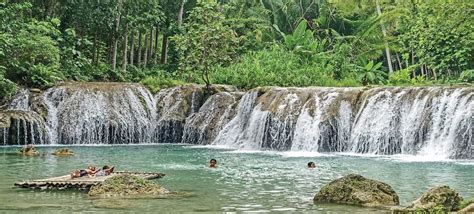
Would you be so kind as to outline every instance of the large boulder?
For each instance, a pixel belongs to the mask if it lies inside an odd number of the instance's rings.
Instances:
[[[120,174],[107,179],[102,183],[98,185],[91,188],[89,192],[89,196],[98,197],[148,197],[159,196],[164,195],[169,193],[169,191],[157,184],[147,180],[140,178],[136,176],[125,174]]]
[[[393,188],[387,184],[379,181],[368,179],[360,175],[355,174],[351,174],[333,181],[325,186],[315,195],[314,200],[315,203],[334,203],[356,205],[371,207],[378,207],[398,205],[399,203],[399,198]]]
[[[456,191],[452,189],[448,186],[439,186],[430,189],[419,198],[411,203],[408,207],[402,208],[396,208],[392,210],[402,212],[413,212],[417,211],[436,212],[447,212],[454,211],[458,210],[463,200]]]

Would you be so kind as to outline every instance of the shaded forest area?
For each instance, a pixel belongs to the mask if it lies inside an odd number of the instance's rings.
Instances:
[[[31,87],[46,88],[63,81],[108,81],[141,82],[154,91],[164,87],[189,83],[214,84],[229,84],[244,88],[269,85],[288,86],[350,86],[373,85],[416,85],[447,84],[474,81],[473,43],[474,39],[474,1],[324,0],[158,0],[142,1],[120,0],[41,0],[21,1],[7,0],[0,3],[0,101],[6,100],[14,94],[18,87]]]

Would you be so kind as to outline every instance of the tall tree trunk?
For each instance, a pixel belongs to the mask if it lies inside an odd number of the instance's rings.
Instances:
[[[116,65],[117,52],[118,40],[118,34],[120,22],[120,13],[122,5],[122,0],[118,0],[117,7],[117,14],[115,18],[115,31],[113,34],[113,39],[112,56],[112,70],[115,71]]]
[[[398,53],[396,53],[397,63],[398,61],[399,70],[403,69],[401,61]]]
[[[49,0],[45,2],[46,5],[44,6],[46,7],[45,10],[45,20],[47,17],[51,17],[53,15],[54,9],[56,5],[56,0]]]
[[[97,41],[98,43],[97,34],[97,30],[94,35],[93,46],[93,64],[96,65],[98,64],[98,46]]]
[[[127,59],[128,53],[127,55],[128,45],[128,27],[128,22],[125,27],[124,38],[124,43],[122,59],[122,70],[125,72],[127,69]]]
[[[178,14],[178,26],[181,26],[183,21],[182,22],[184,13],[184,7],[186,0],[181,0],[180,7]]]
[[[162,43],[162,47],[161,60],[161,64],[165,64],[167,63],[168,47],[168,35],[166,35],[166,32],[163,36]]]
[[[154,39],[153,34],[154,31],[153,26],[150,30],[149,43],[148,54],[148,58],[147,62],[151,63],[152,62],[151,58],[152,60],[153,46],[153,37]]]
[[[393,73],[393,68],[391,60],[391,56],[389,46],[387,40],[386,42],[386,37],[387,35],[386,30],[383,24],[384,23],[381,23],[381,27],[383,35],[384,42],[386,55],[388,65],[389,69],[389,73]],[[376,5],[378,16],[382,16],[382,14],[380,4],[380,0],[376,0]]]
[[[138,40],[138,56],[137,61],[138,65],[136,66],[141,67],[142,63],[141,59],[142,53],[142,33],[143,32],[139,31]]]
[[[154,51],[154,55],[153,60],[154,58],[154,64],[157,64],[158,54],[158,45],[159,33],[158,29],[160,28],[156,27],[155,30],[156,28],[155,33],[155,40]]]
[[[132,65],[133,67],[134,63],[134,47],[135,49],[134,44],[134,34],[135,36],[134,32],[135,34],[134,30],[130,31],[132,32],[131,35],[131,41],[130,56],[130,65]]]
[[[144,41],[145,39],[145,45],[144,43],[145,48],[143,58],[143,67],[147,67],[148,57],[148,47],[149,49],[148,45],[149,41],[147,37],[146,32],[144,37],[145,37]]]

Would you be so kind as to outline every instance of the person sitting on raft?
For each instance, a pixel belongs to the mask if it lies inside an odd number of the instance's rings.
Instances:
[[[86,169],[76,170],[75,171],[71,173],[71,178],[75,178],[87,176],[90,177],[94,177],[97,172],[96,167],[94,166],[90,166]]]
[[[106,165],[104,166],[103,166],[102,170],[100,170],[94,174],[96,175],[94,176],[107,176],[111,174],[112,172],[113,174],[114,166],[110,167]]]

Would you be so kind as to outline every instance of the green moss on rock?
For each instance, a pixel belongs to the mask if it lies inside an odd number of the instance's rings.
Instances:
[[[399,198],[393,188],[387,184],[379,181],[368,179],[360,175],[355,174],[351,174],[333,181],[326,185],[318,192],[314,198],[314,203],[332,203],[356,205],[371,207],[377,207],[399,205]]]
[[[136,176],[125,174],[120,174],[107,179],[101,184],[92,187],[89,192],[89,196],[98,197],[146,197],[164,195],[169,193],[169,191],[157,184],[153,182],[140,178]]]
[[[411,203],[409,206],[402,208],[397,207],[392,209],[396,213],[411,213],[415,212],[428,213],[444,213],[459,210],[462,204],[463,199],[456,191],[452,189],[448,186],[439,186],[430,189],[419,198]]]

